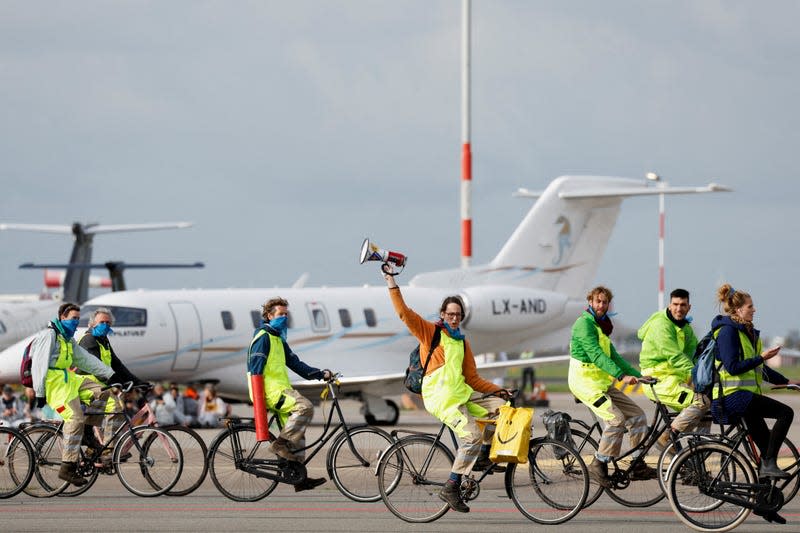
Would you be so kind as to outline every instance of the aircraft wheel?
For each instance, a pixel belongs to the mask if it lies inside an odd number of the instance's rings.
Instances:
[[[379,420],[370,412],[365,413],[365,420],[368,425],[394,425],[398,422],[400,411],[398,405],[394,401],[386,399],[388,400],[384,400],[390,414],[388,418],[384,420]]]

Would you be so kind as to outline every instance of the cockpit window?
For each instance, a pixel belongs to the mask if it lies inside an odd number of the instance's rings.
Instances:
[[[79,326],[84,327],[88,327],[89,318],[94,311],[101,307],[109,308],[114,317],[114,323],[112,327],[116,328],[121,327],[145,327],[147,324],[147,309],[138,308],[115,306],[108,306],[88,305],[81,308],[81,317]]]

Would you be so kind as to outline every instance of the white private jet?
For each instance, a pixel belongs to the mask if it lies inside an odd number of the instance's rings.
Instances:
[[[248,395],[245,360],[254,328],[259,327],[261,303],[277,295],[289,300],[291,317],[288,342],[307,364],[343,372],[342,390],[364,400],[366,420],[396,423],[399,412],[396,404],[381,397],[397,392],[415,342],[394,312],[385,286],[338,288],[236,289],[122,291],[106,294],[88,301],[83,308],[84,316],[97,307],[109,307],[115,315],[113,346],[126,365],[142,379],[183,382],[214,381],[222,396],[245,399]],[[694,188],[650,188],[641,180],[596,176],[564,176],[556,179],[541,193],[524,192],[520,195],[539,198],[497,255],[488,265],[418,274],[401,290],[409,306],[434,320],[443,297],[458,293],[467,305],[463,325],[475,353],[550,349],[564,347],[569,337],[568,329],[585,306],[585,294],[594,277],[625,196],[712,192],[726,189],[717,185]],[[0,381],[16,378],[24,341],[0,353]],[[478,364],[481,369],[520,366],[521,360]],[[532,358],[531,363],[568,359],[567,355]],[[300,390],[319,384],[295,379],[294,385]],[[379,273],[365,270],[373,280]]]
[[[64,287],[61,298],[41,299],[39,295],[11,295],[0,299],[0,349],[3,349],[43,329],[55,315],[60,304],[64,301],[81,303],[87,300],[89,287],[110,287],[114,290],[124,290],[124,285],[121,274],[124,268],[185,267],[197,268],[203,264],[176,265],[127,264],[122,262],[110,262],[103,264],[91,264],[93,238],[95,234],[185,228],[192,226],[189,222],[115,225],[83,224],[76,222],[70,225],[28,224],[0,224],[0,230],[16,230],[73,235],[74,241],[69,264],[51,265],[25,263],[19,268],[45,268],[45,287]],[[89,275],[92,268],[108,268],[111,278],[101,278]],[[50,271],[51,268],[65,268],[65,271]]]

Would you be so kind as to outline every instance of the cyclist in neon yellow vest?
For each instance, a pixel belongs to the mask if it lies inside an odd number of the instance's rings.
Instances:
[[[92,408],[102,410],[108,398],[108,391],[101,391],[101,385],[85,376],[78,375],[72,367],[94,375],[107,382],[119,382],[111,367],[104,364],[77,344],[73,337],[78,325],[80,314],[80,307],[71,303],[64,303],[59,307],[58,316],[48,327],[36,336],[31,346],[33,388],[36,392],[37,404],[41,407],[46,402],[64,419],[62,463],[59,472],[59,478],[78,486],[86,485],[87,480],[76,473],[76,463],[79,458],[84,422],[91,424],[99,422],[85,418],[81,406],[81,397],[89,393],[94,401]]]
[[[459,489],[463,475],[475,470],[485,470],[489,465],[489,449],[495,426],[487,425],[481,430],[474,419],[498,416],[498,410],[510,396],[509,391],[481,378],[478,373],[471,347],[460,330],[460,324],[464,317],[464,305],[459,296],[446,297],[441,306],[439,315],[440,321],[436,323],[429,322],[406,306],[399,288],[394,279],[393,272],[387,265],[384,270],[384,275],[395,311],[414,337],[420,342],[420,361],[423,366],[427,364],[422,383],[422,397],[426,410],[453,430],[460,441],[449,479],[438,494],[454,511],[469,512],[469,507],[462,501]],[[429,351],[437,329],[440,329],[440,340],[427,361]],[[498,395],[483,398],[486,393]],[[493,472],[501,471],[496,467]]]
[[[130,372],[115,353],[107,335],[114,333],[111,329],[114,319],[113,315],[109,309],[102,307],[96,309],[90,314],[86,333],[80,338],[79,345],[106,365],[111,367],[118,379],[124,382],[132,381],[137,385],[145,383]],[[123,414],[108,416],[103,419],[103,444],[107,444],[119,427],[125,419]],[[106,412],[120,412],[125,408],[121,399],[112,393],[105,407]],[[101,459],[105,468],[110,467],[112,448],[107,448],[103,453]],[[91,379],[105,385],[100,379],[92,375],[87,375]],[[88,428],[91,433],[91,426],[85,426],[84,434]],[[86,440],[91,443],[93,435]],[[81,398],[86,402],[90,398]],[[84,373],[78,370],[79,375]]]
[[[710,406],[710,398],[701,392],[695,392],[691,387],[691,373],[695,363],[695,353],[698,342],[690,323],[692,319],[687,315],[691,308],[689,294],[685,289],[676,289],[671,292],[668,307],[653,314],[639,329],[638,336],[643,342],[639,358],[641,372],[657,378],[658,382],[653,387],[660,401],[680,413],[671,421],[671,430],[663,432],[656,444],[659,449],[665,448],[670,440],[670,432],[675,436],[682,432],[691,430],[702,424],[701,429],[707,433],[710,426],[702,421]],[[651,400],[656,401],[652,390],[649,386],[644,388],[644,392]]]
[[[718,359],[723,363],[718,374],[722,388],[722,397],[716,382],[713,386],[712,413],[716,420],[729,421],[741,417],[746,421],[750,434],[761,452],[761,463],[758,476],[782,478],[790,476],[777,465],[776,458],[793,420],[793,410],[788,406],[772,398],[763,395],[761,383],[765,381],[778,385],[791,383],[785,376],[767,366],[765,362],[778,354],[780,346],[763,351],[759,330],[754,328],[753,321],[755,310],[751,296],[746,292],[734,289],[727,283],[718,288],[717,296],[724,313],[712,320],[712,329],[718,330],[717,337]],[[771,432],[763,419],[776,419]]]
[[[248,353],[247,365],[248,371],[248,387],[251,375],[264,375],[264,393],[268,409],[278,414],[283,424],[282,429],[270,448],[274,454],[291,461],[299,461],[298,456],[292,451],[291,446],[297,449],[303,441],[306,429],[313,416],[313,406],[311,402],[292,388],[288,375],[287,367],[305,379],[331,379],[332,372],[326,369],[322,370],[307,365],[293,352],[286,341],[288,325],[288,301],[282,298],[274,298],[267,301],[262,308],[262,324],[255,332]],[[325,478],[307,478],[303,482],[295,486],[295,492],[309,490],[325,482]]]
[[[622,392],[612,386],[615,379],[628,384],[636,384],[642,375],[619,355],[609,338],[614,326],[607,312],[614,294],[607,288],[599,285],[588,292],[587,297],[588,307],[573,324],[570,345],[571,355],[568,378],[569,389],[576,397],[606,423],[594,458],[588,468],[590,479],[604,487],[611,487],[607,463],[620,455],[622,440],[627,427],[632,448],[638,445],[647,434],[647,421],[645,412]],[[632,480],[655,479],[656,471],[637,457],[630,474]]]

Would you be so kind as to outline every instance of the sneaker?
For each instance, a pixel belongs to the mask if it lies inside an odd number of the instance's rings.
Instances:
[[[287,460],[292,461],[299,461],[298,457],[294,455],[290,449],[289,449],[287,441],[283,440],[274,440],[270,447],[270,451],[276,455]]]
[[[440,491],[438,495],[441,500],[445,502],[455,511],[463,513],[468,513],[471,509],[462,501],[459,489],[456,484],[448,481]]]
[[[635,463],[633,468],[630,473],[632,481],[657,479],[658,475],[657,470],[647,465],[643,460],[640,460]]]
[[[600,461],[595,457],[587,468],[589,477],[593,481],[605,488],[611,488],[611,481],[608,475],[608,467],[607,463]]]
[[[472,469],[473,472],[482,472],[489,469],[493,464],[495,468],[492,468],[490,474],[496,472],[501,473],[506,471],[506,466],[496,463],[491,462],[488,457],[481,456],[477,460],[474,465]]]
[[[298,484],[294,486],[295,493],[298,492],[315,489],[314,488],[323,484],[327,481],[325,478],[306,478],[305,480]]]

